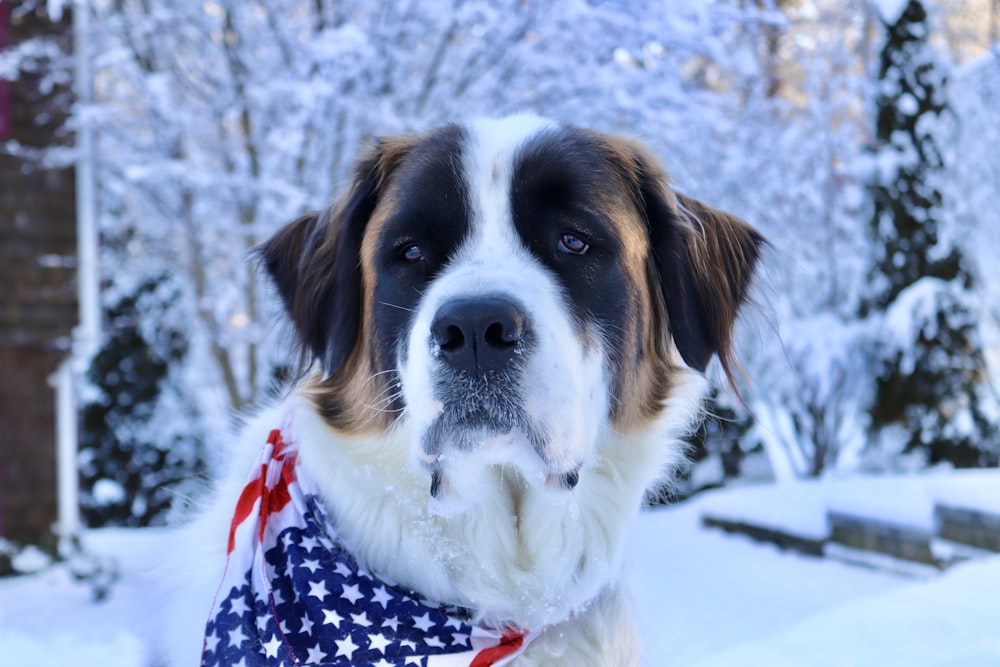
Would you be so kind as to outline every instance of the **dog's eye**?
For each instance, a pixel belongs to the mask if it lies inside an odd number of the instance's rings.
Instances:
[[[560,236],[558,245],[558,249],[565,253],[576,255],[583,255],[589,251],[590,245],[585,241],[576,235],[569,233],[565,233]]]
[[[415,244],[411,244],[402,248],[400,255],[402,259],[409,263],[415,263],[423,259],[423,253],[419,246]]]

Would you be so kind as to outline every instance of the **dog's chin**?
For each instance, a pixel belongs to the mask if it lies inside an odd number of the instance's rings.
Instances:
[[[419,446],[419,464],[428,474],[428,490],[432,508],[438,513],[447,515],[459,513],[485,502],[492,502],[495,498],[523,492],[529,488],[541,489],[562,494],[578,484],[580,466],[575,464],[565,469],[554,466],[546,460],[547,443],[540,431],[523,415],[497,423],[476,412],[461,420],[439,418],[425,430]]]

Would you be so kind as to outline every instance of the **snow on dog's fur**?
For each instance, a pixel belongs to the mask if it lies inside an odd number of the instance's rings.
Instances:
[[[730,373],[732,328],[759,255],[762,238],[743,222],[673,192],[656,160],[631,141],[525,116],[452,125],[424,134],[382,139],[360,159],[350,188],[333,208],[289,223],[261,248],[262,261],[277,287],[311,369],[280,403],[262,412],[246,426],[228,478],[222,480],[210,508],[179,537],[188,575],[174,599],[169,647],[176,665],[197,664],[207,611],[225,564],[225,541],[234,502],[268,430],[290,424],[301,467],[313,478],[345,544],[362,566],[427,598],[464,607],[482,624],[541,631],[515,665],[634,665],[640,655],[618,580],[626,535],[648,491],[670,476],[682,455],[681,439],[698,416],[705,384],[703,372],[713,354]]]

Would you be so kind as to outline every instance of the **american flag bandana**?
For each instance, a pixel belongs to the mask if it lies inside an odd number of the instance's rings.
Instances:
[[[297,465],[297,454],[277,429],[271,432],[258,463],[238,501],[229,534],[227,566],[206,628],[201,667],[292,667],[300,665],[387,667],[501,667],[520,654],[536,634],[512,630],[500,631],[471,624],[464,610],[427,601],[363,570],[343,548],[316,495]]]

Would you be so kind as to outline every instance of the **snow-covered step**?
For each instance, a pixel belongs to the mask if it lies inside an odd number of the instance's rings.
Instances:
[[[987,550],[1000,551],[1000,469],[968,471],[942,471],[913,475],[863,476],[839,479],[805,480],[782,484],[710,492],[699,503],[703,525],[745,535],[753,539],[811,555],[830,554],[830,546],[838,546],[855,553],[865,552],[939,568],[945,568]]]
[[[996,470],[976,470],[963,472],[938,479],[931,485],[930,494],[935,502],[934,515],[935,531],[940,537],[953,542],[989,551],[1000,552],[1000,473]]]
[[[940,537],[953,542],[989,551],[1000,552],[1000,515],[969,508],[940,504],[935,507],[935,519],[937,526],[937,533]]]
[[[815,556],[822,556],[824,545],[828,538],[829,530],[826,520],[825,486],[817,480],[804,480],[786,484],[733,487],[703,494],[698,499],[702,525],[732,533],[745,535],[757,541],[772,544],[784,549]]]
[[[829,541],[857,551],[864,551],[889,556],[896,559],[934,566],[941,566],[930,545],[934,535],[934,521],[933,500],[927,489],[933,480],[924,474],[892,477],[863,477],[832,482],[831,491],[827,497],[827,522],[830,529]]]
[[[718,528],[729,533],[745,535],[756,541],[772,544],[782,549],[814,556],[824,556],[825,539],[814,539],[797,535],[778,529],[757,525],[743,521],[730,520],[709,515],[703,515],[702,524],[707,527]]]
[[[834,511],[827,514],[830,527],[830,541],[857,551],[867,551],[885,555],[902,560],[936,566],[940,565],[931,548],[932,533],[909,525],[876,519],[866,516],[848,514]]]

